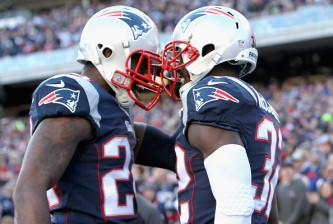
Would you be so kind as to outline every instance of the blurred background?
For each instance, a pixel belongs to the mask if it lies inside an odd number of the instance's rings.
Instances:
[[[80,72],[82,67],[75,60],[81,31],[88,18],[100,9],[114,5],[126,5],[135,7],[145,12],[155,21],[161,34],[162,46],[168,41],[173,29],[180,18],[193,9],[207,5],[220,5],[234,8],[245,15],[253,26],[259,52],[259,57],[256,70],[244,79],[250,83],[274,106],[280,116],[284,141],[283,148],[283,159],[279,182],[276,191],[278,199],[281,224],[318,224],[333,223],[333,55],[333,0],[210,0],[103,0],[0,0],[0,224],[13,223],[14,207],[11,197],[27,144],[30,138],[28,116],[32,93],[41,81],[56,74],[67,72]],[[137,191],[154,204],[165,218],[165,224],[179,223],[176,205],[177,184],[175,174],[162,169],[144,167],[135,165],[133,171],[137,184]],[[148,112],[134,106],[135,120],[145,122],[172,134],[179,122],[178,112],[181,105],[164,96],[157,106]]]

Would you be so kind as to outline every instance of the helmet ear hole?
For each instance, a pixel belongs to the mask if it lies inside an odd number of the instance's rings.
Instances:
[[[102,9],[91,16],[83,27],[80,39],[77,60],[80,64],[89,61],[93,64],[110,87],[115,93],[117,101],[124,107],[128,107],[136,103],[144,103],[146,99],[142,99],[143,102],[138,98],[132,94],[131,89],[128,88],[128,84],[132,84],[134,79],[130,74],[128,66],[132,66],[132,61],[126,58],[133,52],[139,50],[147,54],[149,58],[160,60],[160,56],[154,52],[159,52],[161,48],[159,34],[158,30],[154,22],[145,13],[138,9],[128,6],[118,5],[120,6],[113,6]],[[158,89],[158,83],[155,83],[151,86],[145,82],[141,82],[146,86],[139,85],[140,91],[151,91],[156,98],[155,100],[159,99],[160,89]],[[121,85],[121,82],[116,77],[121,78],[125,75],[126,77],[124,85]],[[151,66],[146,68],[150,73],[156,66]],[[153,81],[151,76],[147,75],[147,82]],[[135,67],[135,72],[139,74],[139,68]],[[142,105],[144,109],[148,105]],[[149,60],[149,65],[153,64]],[[160,62],[156,63],[160,66]],[[146,76],[146,73],[141,74]],[[118,35],[113,35],[115,33]]]
[[[202,57],[203,57],[209,53],[215,50],[215,46],[212,44],[209,44],[205,45],[202,49]]]
[[[112,53],[112,50],[110,48],[106,48],[102,50],[104,51],[102,52],[105,58],[107,58],[111,57]]]

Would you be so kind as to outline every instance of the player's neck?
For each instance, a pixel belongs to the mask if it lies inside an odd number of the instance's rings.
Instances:
[[[99,72],[97,68],[93,65],[92,64],[88,64],[84,66],[82,73],[82,75],[86,76],[98,83],[98,84],[112,95],[115,96],[115,92],[112,89]]]
[[[239,77],[237,72],[238,72],[235,68],[230,66],[231,65],[225,64],[221,64],[216,66],[209,72],[210,77],[211,76],[228,76],[237,78]]]

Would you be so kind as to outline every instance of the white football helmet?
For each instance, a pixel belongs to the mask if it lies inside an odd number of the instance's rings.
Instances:
[[[258,54],[255,43],[255,38],[251,27],[247,19],[241,13],[229,8],[221,6],[205,6],[192,11],[183,17],[177,24],[172,37],[172,41],[166,45],[163,54],[162,60],[164,70],[168,70],[170,72],[164,72],[164,76],[169,79],[173,75],[172,80],[179,80],[176,70],[184,66],[189,73],[192,82],[196,82],[204,78],[211,69],[216,65],[226,62],[241,67],[241,71],[239,77],[241,78],[254,70],[256,66]]]
[[[99,11],[90,18],[83,29],[79,45],[77,61],[81,63],[92,62],[106,81],[115,92],[118,102],[124,107],[128,107],[136,103],[145,109],[149,109],[156,104],[161,92],[160,85],[154,81],[154,76],[136,73],[137,69],[132,71],[128,71],[131,67],[131,59],[126,60],[134,51],[146,59],[144,63],[150,62],[156,64],[160,63],[159,59],[160,43],[159,34],[155,24],[148,16],[139,10],[128,6],[112,6]],[[137,98],[131,89],[137,84],[136,80],[141,80],[140,86],[146,90],[150,91],[156,94],[155,101],[146,105]],[[113,51],[111,56],[107,57],[103,54],[107,48]],[[150,60],[151,56],[155,58]],[[155,71],[147,71],[152,73]]]

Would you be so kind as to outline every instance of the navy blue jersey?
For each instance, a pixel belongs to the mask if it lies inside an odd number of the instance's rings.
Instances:
[[[246,149],[251,168],[252,180],[252,190],[255,203],[255,211],[252,216],[252,224],[262,224],[267,223],[275,188],[278,178],[280,166],[281,154],[281,142],[282,140],[278,115],[268,102],[253,87],[239,79],[228,77],[216,77],[208,76],[182,94],[183,109],[182,116],[183,132],[178,136],[176,144],[177,166],[177,175],[179,186],[178,200],[182,223],[213,223],[215,214],[215,201],[210,187],[208,177],[204,165],[204,159],[202,153],[198,150],[190,146],[186,137],[187,129],[190,123],[203,124],[238,132]]]
[[[73,74],[65,74],[52,77],[41,83],[34,93],[30,113],[32,125],[31,129],[33,133],[43,119],[62,116],[77,116],[87,119],[95,130],[96,136],[93,140],[79,145],[67,169],[57,184],[47,192],[52,219],[52,223],[80,224],[117,223],[128,223],[136,219],[136,205],[133,178],[130,171],[133,161],[133,148],[136,140],[132,124],[132,120],[129,113],[121,107],[113,96],[95,82],[84,76]]]

